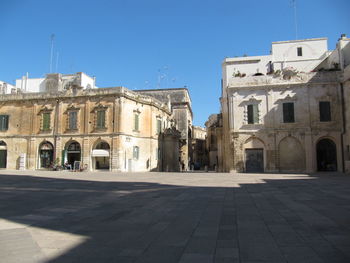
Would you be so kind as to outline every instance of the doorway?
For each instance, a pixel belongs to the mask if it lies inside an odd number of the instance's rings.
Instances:
[[[337,171],[337,159],[336,146],[334,142],[332,140],[328,139],[323,139],[318,142],[316,147],[317,155],[317,170],[320,171]]]
[[[50,168],[53,163],[53,154],[54,156],[53,146],[50,142],[46,141],[42,143],[39,148],[40,166],[38,167],[43,168]]]
[[[260,173],[264,172],[264,166],[263,153],[263,149],[246,149],[245,151],[245,155],[246,159],[245,164],[246,172],[249,173]]]
[[[93,166],[95,170],[109,170],[110,168],[110,147],[108,143],[103,141],[100,141],[95,147],[92,151],[92,154]]]
[[[79,143],[75,141],[71,141],[66,149],[67,153],[67,157],[66,161],[71,165],[72,168],[74,166],[74,162],[77,161],[81,161],[81,148]]]
[[[7,146],[5,142],[4,141],[0,141],[0,168],[6,168],[7,166]]]

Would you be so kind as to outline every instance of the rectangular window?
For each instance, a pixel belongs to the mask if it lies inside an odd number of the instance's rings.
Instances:
[[[10,115],[0,115],[0,131],[4,131],[8,130],[9,116]]]
[[[297,50],[297,56],[302,56],[302,47],[298,47]]]
[[[99,128],[105,128],[105,110],[100,110],[98,111],[97,112],[97,120],[96,127]]]
[[[161,133],[162,123],[160,119],[157,119],[157,134],[160,134]]]
[[[50,121],[51,113],[46,112],[45,114],[44,112],[42,116],[43,120],[42,119],[43,123],[42,129],[45,131],[50,130],[50,125],[51,119]]]
[[[319,103],[320,121],[322,122],[326,122],[331,121],[331,111],[330,102],[328,101],[320,101]]]
[[[139,131],[139,114],[134,114],[134,131]]]
[[[248,118],[248,124],[254,124],[259,123],[258,105],[259,104],[252,104],[247,106]]]
[[[294,103],[292,102],[288,102],[290,103],[283,103],[283,122],[286,123],[293,123],[295,122],[294,111]]]
[[[77,129],[77,113],[76,111],[73,111],[69,112],[69,129],[74,130],[72,129]]]
[[[138,146],[134,146],[133,149],[133,159],[138,160],[139,158],[139,147]]]

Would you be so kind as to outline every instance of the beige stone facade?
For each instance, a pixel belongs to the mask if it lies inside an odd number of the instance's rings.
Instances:
[[[169,171],[179,171],[179,143],[173,133],[166,137],[160,135],[166,130],[171,128],[172,113],[168,106],[154,97],[134,92],[122,87],[111,88],[89,89],[84,90],[78,87],[71,87],[67,90],[51,93],[35,93],[0,95],[0,121],[3,121],[0,132],[0,168],[15,169],[44,169],[50,167],[52,163],[78,165],[89,170],[107,169],[113,171],[147,171],[167,169]],[[168,156],[167,163],[160,166],[163,153]],[[162,149],[162,141],[167,140],[167,147]],[[172,154],[165,153],[166,149],[171,149]]]
[[[223,91],[221,100],[223,155],[220,169],[224,171],[253,172],[302,172],[331,171],[344,171],[349,159],[349,140],[345,135],[350,130],[347,125],[350,114],[345,114],[350,105],[347,94],[349,78],[345,78],[350,52],[346,51],[349,47],[349,39],[342,36],[335,51],[326,51],[326,46],[318,50],[322,55],[316,57],[318,45],[312,46],[316,43],[324,45],[324,39],[288,41],[275,43],[281,46],[281,50],[287,50],[286,53],[281,53],[282,61],[273,61],[277,56],[273,54],[266,65],[265,57],[251,57],[226,59],[223,63]],[[255,64],[260,66],[261,70],[255,73]],[[274,63],[279,65],[278,71],[274,69]],[[249,71],[242,73],[242,68]]]

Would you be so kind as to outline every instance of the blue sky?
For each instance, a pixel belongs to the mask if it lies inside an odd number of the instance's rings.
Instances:
[[[190,92],[194,114],[194,124],[203,126],[209,115],[220,111],[219,99],[220,95],[221,63],[225,57],[248,55],[264,55],[269,53],[272,41],[278,41],[295,39],[294,14],[290,0],[219,0],[213,1],[199,0],[145,0],[85,1],[63,0],[58,1],[44,0],[0,0],[0,32],[1,36],[0,53],[0,80],[12,83],[28,71],[30,77],[42,77],[50,70],[50,35],[55,34],[53,70],[56,71],[56,57],[58,52],[57,72],[64,73],[84,72],[97,78],[97,85],[101,87],[122,86],[132,89],[170,88],[187,87]],[[343,32],[350,36],[350,0],[296,0],[299,39],[308,38],[329,37],[329,49],[334,49],[336,41]]]

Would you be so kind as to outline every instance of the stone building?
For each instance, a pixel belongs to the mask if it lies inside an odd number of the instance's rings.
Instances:
[[[328,171],[344,171],[344,149],[349,147],[344,144],[344,136],[345,131],[344,122],[348,118],[344,114],[345,108],[343,82],[348,83],[349,79],[344,79],[344,71],[348,63],[347,57],[349,52],[345,47],[350,40],[343,35],[338,43],[336,51],[327,51],[327,38],[276,42],[272,43],[272,55],[251,57],[227,58],[223,61],[222,68],[223,72],[221,106],[223,122],[223,141],[224,151],[222,163],[222,170],[226,171],[267,172],[305,172]]]
[[[171,110],[172,114],[172,118],[175,122],[175,126],[181,135],[180,142],[180,162],[183,170],[188,170],[190,165],[190,159],[189,148],[191,147],[192,129],[193,114],[191,106],[191,99],[187,88],[176,88],[174,89],[165,89],[143,90],[135,90],[135,92],[153,97],[165,104],[167,104]]]
[[[200,170],[200,169],[204,170],[206,165],[207,165],[208,160],[206,148],[206,129],[199,126],[192,126],[192,138],[188,139],[190,140],[189,155],[190,169],[193,170]]]
[[[63,85],[59,74],[49,74],[46,79],[55,81],[45,81],[46,85],[44,92],[22,93],[0,95],[0,168],[17,169],[46,169],[56,162],[60,164],[68,163],[76,168],[84,167],[90,170],[131,171],[179,171],[179,146],[180,133],[174,129],[171,110],[168,105],[157,99],[146,94],[131,91],[123,87],[91,89],[87,87],[83,87],[79,81],[72,82],[68,85]]]
[[[223,156],[222,133],[222,114],[211,114],[205,124],[206,128],[207,135],[206,140],[206,148],[208,159],[208,169],[220,172],[223,172]]]

